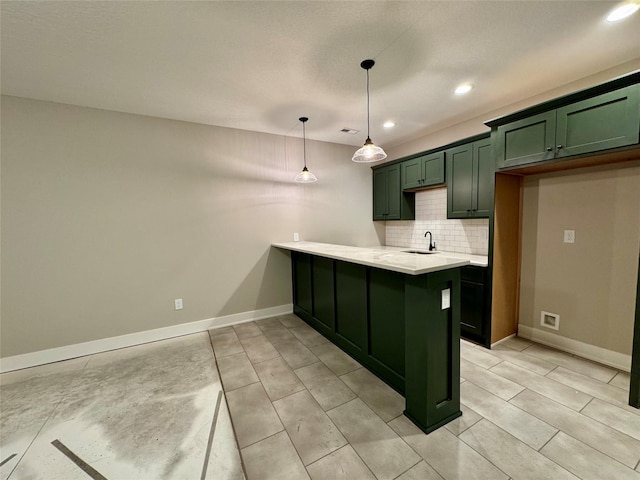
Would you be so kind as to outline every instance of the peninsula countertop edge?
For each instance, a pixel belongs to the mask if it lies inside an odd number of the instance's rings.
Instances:
[[[478,256],[479,260],[472,258],[476,256],[438,251],[432,254],[423,254],[407,253],[406,250],[414,250],[416,249],[383,246],[365,247],[358,247],[306,241],[295,241],[293,242],[278,242],[270,244],[274,247],[333,259],[411,275],[422,275],[448,269],[456,268],[471,264],[482,265],[482,257]]]

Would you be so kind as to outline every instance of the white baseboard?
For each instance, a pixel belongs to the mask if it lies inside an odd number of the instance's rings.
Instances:
[[[631,366],[631,355],[624,354],[599,347],[552,333],[533,328],[519,323],[518,328],[518,336],[530,340],[570,353],[577,355],[584,358],[628,372],[630,372]]]
[[[23,354],[7,357],[0,359],[0,373],[61,361],[69,359],[142,344],[200,332],[215,328],[291,313],[293,309],[292,303],[278,306],[192,322],[108,338]]]

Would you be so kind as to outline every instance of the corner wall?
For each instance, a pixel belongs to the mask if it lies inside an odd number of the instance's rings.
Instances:
[[[302,139],[293,138],[2,96],[1,212],[2,216],[1,357],[5,357],[292,303],[289,254],[270,247],[271,242],[291,240],[293,232],[299,232],[302,239],[356,245],[384,244],[384,228],[371,221],[371,168],[351,163],[352,147],[307,140],[307,158],[310,169],[320,178],[315,185],[297,185],[291,180],[302,167]],[[173,299],[182,297],[185,309],[174,312]]]
[[[572,172],[525,177],[523,185],[523,211],[520,309],[520,324],[538,331],[560,336],[626,355],[631,355],[635,309],[637,273],[637,260],[640,244],[640,163],[630,162],[627,168],[594,168]],[[559,331],[540,326],[541,310],[560,315]],[[563,243],[563,230],[575,230],[575,244]]]

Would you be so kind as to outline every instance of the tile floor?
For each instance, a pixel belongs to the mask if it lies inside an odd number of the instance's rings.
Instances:
[[[627,406],[629,375],[516,337],[490,350],[461,341],[461,399],[463,416],[426,436],[402,415],[405,399],[292,314],[168,340],[0,375],[0,479],[18,479],[242,479],[241,457],[249,480],[290,479],[400,479],[640,479],[640,411]]]
[[[86,479],[193,479],[238,480],[244,477],[231,423],[207,332],[99,354],[0,375],[0,478],[63,480]]]
[[[461,341],[461,406],[463,416],[427,436],[402,415],[405,399],[294,315],[287,315],[209,331],[248,478],[254,480],[424,479],[556,479],[640,479],[640,411],[627,405],[629,378],[628,374],[515,337],[489,350]]]

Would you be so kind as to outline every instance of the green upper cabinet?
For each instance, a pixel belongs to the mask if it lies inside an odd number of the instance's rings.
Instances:
[[[634,85],[557,109],[557,124],[556,145],[557,157],[563,157],[577,155],[635,144],[639,143],[640,129],[640,85]]]
[[[425,187],[442,184],[445,182],[445,165],[444,152],[438,152],[414,158],[401,163],[401,181],[403,190]]]
[[[540,113],[499,126],[494,131],[496,162],[498,170],[577,155],[583,155],[614,148],[637,144],[640,136],[640,85],[636,84],[579,101],[548,111]]]
[[[556,112],[552,111],[536,115],[504,125],[498,127],[495,146],[498,168],[505,168],[547,160],[554,159],[554,150],[552,146],[555,141],[556,119]]]
[[[447,218],[478,218],[489,217],[493,204],[493,186],[494,164],[491,152],[491,140],[487,138],[458,146],[445,151],[446,161],[447,193]]]
[[[401,164],[396,163],[385,167],[380,167],[373,170],[373,220],[411,220],[415,218],[415,206],[414,194],[403,194],[400,182]]]

